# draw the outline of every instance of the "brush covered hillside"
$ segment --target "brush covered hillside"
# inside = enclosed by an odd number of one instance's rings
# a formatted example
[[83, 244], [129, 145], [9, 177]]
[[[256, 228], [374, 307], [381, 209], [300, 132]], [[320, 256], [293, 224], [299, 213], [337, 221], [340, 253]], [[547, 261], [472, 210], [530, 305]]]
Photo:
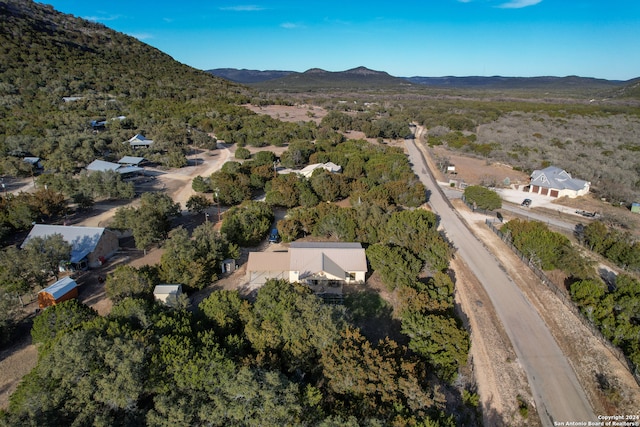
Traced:
[[[248, 114], [245, 109], [230, 105], [247, 101], [250, 95], [245, 88], [179, 63], [160, 51], [137, 40], [101, 25], [56, 12], [49, 6], [24, 0], [0, 1], [0, 173], [14, 176], [24, 172], [20, 157], [27, 155], [41, 157], [46, 170], [72, 173], [97, 158], [109, 160], [129, 153], [127, 145], [123, 143], [139, 132], [158, 143], [145, 155], [160, 163], [178, 166], [184, 162], [183, 149], [184, 144], [211, 145], [211, 139], [207, 136], [223, 113], [242, 115]], [[98, 133], [90, 132], [93, 120], [107, 122]], [[186, 132], [190, 126], [203, 132]]]
[[404, 79], [392, 76], [385, 72], [372, 70], [362, 66], [352, 69], [339, 72], [332, 72], [317, 68], [313, 68], [302, 73], [293, 72], [281, 78], [267, 80], [251, 85], [262, 90], [305, 91], [325, 90], [329, 89], [336, 90], [344, 89], [355, 90], [366, 90], [393, 89], [397, 90], [412, 84]]

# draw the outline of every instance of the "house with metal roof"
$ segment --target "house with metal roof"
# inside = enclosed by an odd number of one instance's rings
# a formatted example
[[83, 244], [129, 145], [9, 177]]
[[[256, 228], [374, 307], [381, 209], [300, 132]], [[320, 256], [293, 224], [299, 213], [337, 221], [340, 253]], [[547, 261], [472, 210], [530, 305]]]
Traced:
[[142, 167], [131, 165], [110, 162], [96, 159], [88, 165], [87, 165], [86, 169], [91, 172], [101, 172], [114, 171], [121, 175], [121, 176], [125, 176], [139, 173], [145, 170]]
[[148, 139], [144, 136], [140, 134], [137, 134], [131, 138], [123, 143], [128, 143], [131, 147], [136, 148], [145, 148], [150, 146], [155, 142], [152, 140]]
[[125, 156], [120, 159], [117, 163], [123, 166], [139, 166], [145, 161], [144, 157]]
[[39, 308], [44, 308], [55, 305], [62, 302], [73, 298], [77, 298], [78, 294], [78, 284], [70, 277], [64, 277], [46, 288], [42, 290], [38, 294], [38, 300]]
[[262, 285], [269, 279], [284, 279], [290, 282], [297, 282], [307, 284], [316, 294], [341, 293], [343, 285], [349, 283], [364, 283], [366, 274], [368, 270], [365, 252], [360, 243], [330, 242], [292, 242], [287, 252], [250, 252], [247, 267], [247, 276], [250, 287], [257, 287]]
[[23, 158], [23, 161], [30, 164], [33, 167], [38, 169], [42, 169], [43, 167], [41, 160], [39, 157], [33, 157], [29, 156]]
[[308, 178], [312, 176], [313, 172], [317, 169], [323, 169], [329, 172], [334, 173], [338, 173], [342, 171], [342, 167], [332, 162], [328, 162], [326, 163], [318, 163], [309, 165], [299, 171], [298, 170], [298, 174]]
[[541, 170], [534, 170], [531, 176], [529, 187], [524, 187], [528, 192], [552, 197], [565, 197], [573, 198], [588, 194], [590, 187], [590, 182], [574, 178], [567, 172], [557, 167], [551, 166]]
[[116, 253], [119, 247], [119, 240], [117, 235], [108, 229], [96, 227], [68, 226], [37, 224], [36, 223], [22, 244], [22, 248], [26, 245], [28, 241], [36, 237], [44, 238], [56, 234], [60, 234], [64, 241], [68, 242], [72, 246], [70, 258], [65, 266], [61, 266], [61, 269], [80, 270], [88, 268], [86, 267], [94, 268], [99, 266]]

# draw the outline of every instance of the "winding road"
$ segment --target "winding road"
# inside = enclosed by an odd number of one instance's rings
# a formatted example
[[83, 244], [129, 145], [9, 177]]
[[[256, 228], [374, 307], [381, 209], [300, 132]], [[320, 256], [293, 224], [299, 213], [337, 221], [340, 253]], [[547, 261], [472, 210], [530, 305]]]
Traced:
[[440, 225], [446, 232], [447, 236], [457, 249], [456, 255], [463, 259], [482, 284], [490, 298], [527, 376], [542, 424], [552, 426], [556, 423], [597, 421], [587, 397], [567, 359], [554, 339], [544, 321], [519, 288], [506, 273], [495, 258], [471, 232], [446, 199], [434, 178], [428, 171], [428, 164], [413, 139], [407, 139], [405, 145], [415, 172], [421, 181], [431, 193], [429, 203], [440, 219]]

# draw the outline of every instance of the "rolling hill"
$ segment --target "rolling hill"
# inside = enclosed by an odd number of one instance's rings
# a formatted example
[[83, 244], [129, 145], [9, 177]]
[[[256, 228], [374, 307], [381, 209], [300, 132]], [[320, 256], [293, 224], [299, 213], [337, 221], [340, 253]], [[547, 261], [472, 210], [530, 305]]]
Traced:
[[176, 116], [177, 110], [189, 111], [191, 115], [204, 114], [206, 104], [228, 104], [248, 99], [249, 89], [177, 62], [168, 55], [133, 38], [96, 23], [58, 12], [49, 6], [27, 0], [7, 0], [0, 2], [0, 75], [0, 130], [1, 140], [29, 137], [34, 138], [62, 134], [71, 129], [75, 130], [94, 118], [124, 115], [136, 120], [141, 128], [149, 117], [155, 117], [155, 121]]
[[408, 87], [419, 88], [486, 90], [497, 91], [521, 91], [590, 93], [594, 95], [617, 98], [622, 97], [638, 98], [638, 79], [626, 81], [600, 79], [576, 76], [557, 77], [553, 76], [527, 77], [483, 76], [454, 76], [432, 77], [417, 76], [409, 77], [394, 77], [385, 72], [371, 70], [365, 67], [359, 67], [354, 69], [340, 72], [330, 72], [317, 68], [313, 68], [303, 73], [271, 70], [266, 71], [226, 68], [207, 70], [211, 74], [228, 80], [262, 89], [297, 90], [334, 89], [356, 88], [367, 89], [396, 87], [404, 89]]
[[[254, 73], [237, 74], [236, 78], [240, 81], [262, 90], [289, 90], [294, 91], [326, 89], [359, 89], [363, 90], [374, 89], [400, 89], [412, 84], [404, 79], [392, 76], [385, 72], [371, 70], [363, 66], [340, 72], [332, 72], [317, 68], [310, 69], [302, 73], [281, 71], [288, 74], [278, 78], [265, 78], [259, 81], [255, 76], [266, 76]], [[274, 72], [267, 72], [266, 77], [272, 76]], [[221, 76], [219, 72], [215, 75]]]

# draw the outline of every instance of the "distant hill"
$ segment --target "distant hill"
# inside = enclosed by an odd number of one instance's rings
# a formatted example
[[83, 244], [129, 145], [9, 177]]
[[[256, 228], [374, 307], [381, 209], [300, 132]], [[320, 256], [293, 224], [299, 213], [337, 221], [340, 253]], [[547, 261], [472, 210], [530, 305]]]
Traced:
[[627, 98], [640, 99], [640, 78], [636, 78], [626, 82], [623, 86], [615, 90], [611, 91], [611, 97], [616, 98]]
[[205, 71], [215, 76], [239, 83], [244, 84], [258, 83], [269, 80], [281, 78], [293, 73], [293, 71], [285, 71], [267, 70], [263, 71], [257, 70], [240, 69], [230, 68], [218, 68]]
[[[50, 6], [26, 0], [0, 0], [0, 158], [0, 175], [17, 176], [25, 173], [19, 157], [29, 155], [40, 157], [50, 180], [59, 173], [73, 175], [96, 159], [116, 160], [125, 155], [133, 155], [133, 148], [123, 143], [139, 132], [157, 142], [144, 151], [144, 157], [153, 162], [170, 167], [179, 167], [186, 164], [186, 145], [215, 148], [215, 142], [207, 134], [215, 129], [220, 136], [226, 124], [219, 112], [232, 113], [239, 124], [254, 113], [241, 106], [255, 96], [251, 89], [182, 64], [160, 51], [136, 39], [96, 23], [56, 11]], [[74, 180], [65, 180], [67, 195], [75, 195]], [[92, 121], [106, 124], [99, 129], [92, 128]]]
[[479, 88], [494, 89], [529, 89], [546, 90], [588, 87], [594, 89], [608, 89], [622, 86], [625, 82], [574, 76], [560, 77], [547, 76], [535, 77], [514, 77], [492, 76], [488, 77], [480, 76], [456, 77], [452, 76], [438, 77], [421, 77], [418, 76], [406, 78], [412, 83], [437, 87], [468, 88], [481, 89]]
[[331, 72], [318, 68], [313, 68], [303, 72], [267, 70], [267, 71], [226, 68], [207, 70], [211, 74], [231, 81], [266, 89], [294, 90], [335, 89], [351, 88], [356, 89], [392, 88], [423, 87], [461, 89], [469, 89], [508, 90], [581, 92], [596, 93], [603, 96], [640, 98], [640, 79], [625, 81], [600, 79], [575, 76], [558, 77], [552, 76], [528, 77], [480, 76], [470, 76], [458, 77], [454, 76], [432, 77], [415, 76], [411, 77], [394, 77], [385, 72], [371, 70], [365, 67], [358, 67], [353, 69], [339, 72]]
[[332, 72], [317, 68], [313, 68], [302, 73], [293, 72], [283, 77], [277, 79], [267, 80], [253, 84], [251, 85], [261, 89], [300, 90], [333, 89], [370, 89], [383, 88], [387, 89], [392, 88], [403, 88], [412, 84], [403, 78], [394, 77], [385, 72], [372, 70], [362, 66], [352, 69], [339, 72]]

